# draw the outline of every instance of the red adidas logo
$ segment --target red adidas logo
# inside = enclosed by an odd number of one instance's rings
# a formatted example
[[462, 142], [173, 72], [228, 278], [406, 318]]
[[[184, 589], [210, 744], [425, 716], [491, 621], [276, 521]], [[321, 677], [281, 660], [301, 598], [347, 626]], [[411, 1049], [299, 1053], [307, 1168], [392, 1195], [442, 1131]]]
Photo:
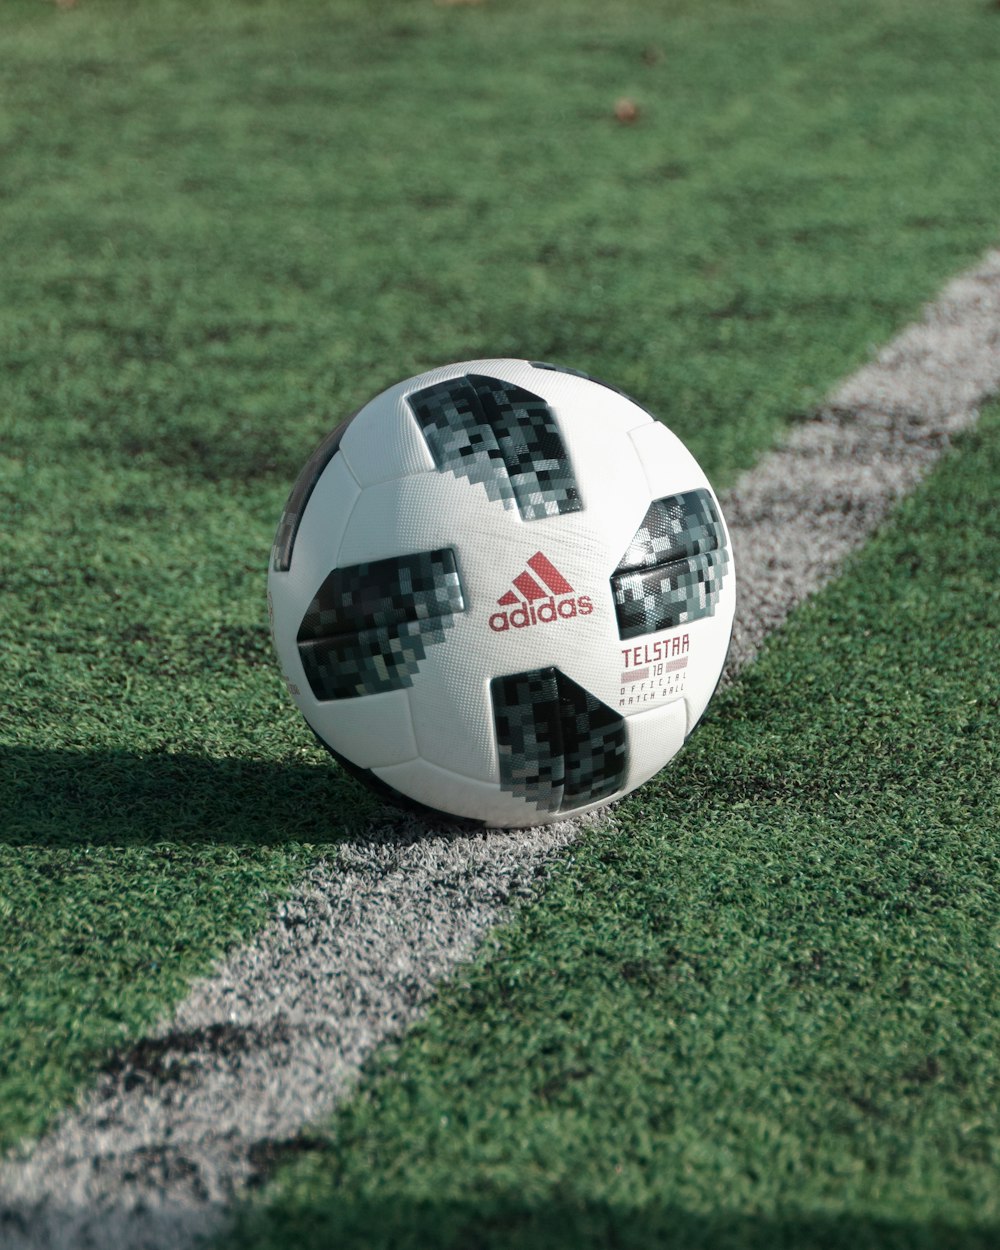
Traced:
[[499, 632], [572, 618], [578, 615], [589, 615], [593, 610], [592, 600], [587, 596], [574, 597], [574, 589], [564, 576], [542, 552], [538, 551], [528, 560], [526, 569], [513, 579], [513, 589], [507, 591], [497, 601], [499, 607], [513, 610], [494, 612], [489, 619], [490, 630]]

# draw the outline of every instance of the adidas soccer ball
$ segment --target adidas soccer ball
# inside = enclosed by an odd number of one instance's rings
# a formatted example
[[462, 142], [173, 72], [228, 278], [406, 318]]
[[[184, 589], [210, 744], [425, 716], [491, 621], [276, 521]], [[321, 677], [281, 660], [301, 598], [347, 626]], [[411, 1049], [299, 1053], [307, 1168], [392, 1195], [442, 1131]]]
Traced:
[[527, 826], [561, 819], [621, 797], [659, 771], [683, 745], [717, 685], [730, 639], [735, 603], [733, 559], [726, 525], [709, 482], [683, 443], [627, 396], [582, 374], [544, 364], [509, 359], [465, 362], [428, 372], [387, 389], [329, 435], [302, 470], [279, 523], [268, 580], [273, 638], [289, 690], [318, 739], [353, 773], [394, 800], [494, 826]]

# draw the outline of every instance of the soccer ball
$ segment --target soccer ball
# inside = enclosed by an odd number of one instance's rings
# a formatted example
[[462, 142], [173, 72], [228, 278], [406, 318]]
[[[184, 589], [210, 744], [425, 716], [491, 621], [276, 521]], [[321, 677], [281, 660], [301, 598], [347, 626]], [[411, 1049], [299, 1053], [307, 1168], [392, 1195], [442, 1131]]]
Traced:
[[272, 635], [288, 688], [318, 739], [356, 776], [397, 802], [492, 826], [531, 826], [572, 816], [617, 799], [649, 779], [672, 758], [703, 713], [719, 678], [730, 639], [735, 603], [733, 556], [725, 521], [706, 476], [678, 438], [626, 395], [579, 372], [525, 360], [489, 359], [453, 364], [401, 382], [377, 396], [331, 433], [307, 463], [292, 490], [277, 532], [268, 578]]

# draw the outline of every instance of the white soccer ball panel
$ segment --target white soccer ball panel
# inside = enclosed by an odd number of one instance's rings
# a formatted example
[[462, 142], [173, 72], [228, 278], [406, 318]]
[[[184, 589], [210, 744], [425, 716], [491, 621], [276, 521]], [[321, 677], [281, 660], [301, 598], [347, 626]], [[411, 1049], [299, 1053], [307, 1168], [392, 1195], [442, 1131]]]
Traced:
[[640, 463], [645, 480], [647, 499], [651, 500], [702, 487], [711, 490], [708, 479], [692, 454], [676, 435], [660, 422], [650, 419], [648, 423], [631, 430], [629, 436]]
[[[627, 725], [629, 756], [629, 768], [625, 792], [633, 790], [653, 777], [682, 748], [687, 732], [687, 715], [684, 698], [676, 698], [669, 702], [659, 705], [655, 702], [630, 716]], [[654, 690], [652, 698], [658, 697]]]
[[498, 785], [471, 779], [423, 759], [417, 759], [407, 763], [374, 770], [376, 776], [401, 793], [425, 806], [450, 813], [461, 818], [480, 821], [489, 826], [528, 827], [549, 821], [552, 817], [541, 814], [524, 800], [503, 792]]
[[458, 774], [491, 784], [499, 784], [499, 771], [491, 699], [483, 648], [462, 647], [460, 634], [446, 646], [429, 649], [421, 671], [422, 680], [410, 690], [410, 703], [417, 754], [421, 758]]
[[[326, 701], [310, 699], [306, 718], [317, 735], [334, 750], [362, 768], [399, 764], [417, 758], [419, 750], [411, 718], [408, 690], [402, 689], [373, 694], [366, 697]], [[301, 708], [304, 700], [297, 700]]]
[[433, 457], [411, 411], [401, 397], [394, 403], [386, 403], [377, 409], [377, 419], [373, 419], [373, 410], [370, 404], [350, 422], [341, 441], [339, 454], [343, 455], [352, 474], [362, 487], [434, 470]]

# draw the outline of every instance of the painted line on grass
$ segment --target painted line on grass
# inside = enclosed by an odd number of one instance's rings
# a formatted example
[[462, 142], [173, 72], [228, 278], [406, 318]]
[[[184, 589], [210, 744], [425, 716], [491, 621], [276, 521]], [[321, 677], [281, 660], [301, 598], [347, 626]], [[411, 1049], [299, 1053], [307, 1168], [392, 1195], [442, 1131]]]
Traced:
[[[349, 844], [309, 873], [297, 897], [285, 903], [255, 941], [231, 953], [211, 976], [196, 983], [167, 1025], [117, 1056], [77, 1111], [66, 1114], [45, 1138], [0, 1165], [0, 1236], [9, 1250], [81, 1250], [112, 1245], [127, 1250], [179, 1250], [223, 1227], [227, 1207], [281, 1146], [352, 1090], [361, 1064], [380, 1042], [403, 1031], [423, 1010], [438, 983], [471, 957], [485, 935], [536, 889], [548, 863], [579, 836], [580, 824], [480, 834], [433, 832], [403, 816]], [[957, 433], [975, 422], [977, 403], [1000, 388], [1000, 252], [991, 252], [977, 268], [952, 282], [916, 324], [839, 387], [815, 418], [801, 425], [721, 498], [736, 547], [740, 594], [727, 678], [731, 679], [799, 602], [829, 580], [902, 495], [909, 491]]]

